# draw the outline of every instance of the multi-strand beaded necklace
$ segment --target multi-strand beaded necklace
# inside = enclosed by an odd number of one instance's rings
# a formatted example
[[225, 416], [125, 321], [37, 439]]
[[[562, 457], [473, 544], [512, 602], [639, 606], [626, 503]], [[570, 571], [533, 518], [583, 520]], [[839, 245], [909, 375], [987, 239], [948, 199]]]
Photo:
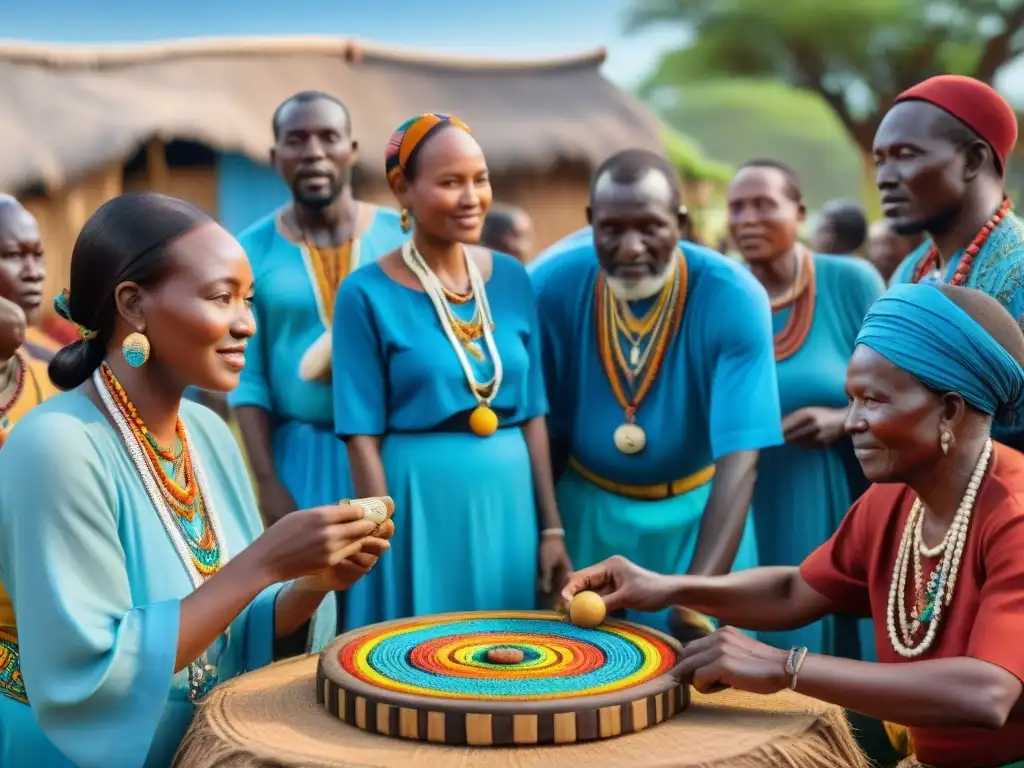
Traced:
[[773, 312], [782, 310], [791, 305], [790, 314], [781, 330], [774, 335], [775, 360], [780, 362], [789, 358], [798, 351], [806, 340], [812, 326], [816, 300], [816, 286], [813, 253], [799, 244], [796, 249], [797, 257], [797, 270], [793, 285], [784, 296], [772, 302], [771, 307]]
[[[975, 258], [991, 233], [996, 229], [1012, 208], [1012, 203], [1009, 198], [1005, 198], [998, 210], [981, 228], [965, 250], [956, 271], [949, 282], [951, 285], [960, 286], [964, 285], [968, 278]], [[911, 282], [918, 283], [926, 276], [937, 271], [939, 254], [936, 246], [932, 243], [923, 257], [919, 260], [912, 273]]]
[[[595, 288], [595, 311], [599, 357], [615, 398], [624, 411], [625, 423], [616, 429], [613, 439], [617, 448], [626, 454], [639, 453], [646, 445], [646, 433], [636, 423], [636, 414], [642, 402], [653, 386], [664, 360], [668, 345], [680, 326], [687, 295], [688, 273], [685, 257], [679, 252], [672, 273], [648, 311], [640, 318], [635, 317], [625, 301], [619, 300], [608, 286], [603, 274], [598, 277]], [[630, 345], [629, 356], [623, 354], [620, 333]]]
[[[966, 542], [973, 507], [992, 453], [992, 441], [988, 440], [976, 466], [962, 500], [950, 526], [940, 543], [931, 549], [925, 546], [921, 536], [924, 514], [924, 506], [920, 499], [916, 499], [909, 514], [897, 552], [888, 600], [887, 628], [891, 644], [896, 652], [904, 658], [916, 658], [931, 648], [937, 635], [943, 608], [951, 605], [957, 577]], [[942, 556], [941, 560], [931, 574], [927, 584], [924, 583], [922, 557], [934, 558]], [[912, 568], [915, 585], [915, 605], [908, 611], [906, 604], [907, 582]], [[927, 627], [924, 637], [918, 642], [914, 641], [923, 626]]]
[[[198, 587], [228, 560], [225, 538], [217, 515], [211, 505], [211, 496], [199, 457], [193, 454], [187, 431], [181, 420], [176, 421], [176, 434], [180, 450], [169, 450], [159, 445], [146, 426], [125, 391], [108, 365], [104, 362], [94, 374], [93, 381], [107, 412], [117, 428], [150, 499], [194, 587]], [[189, 699], [195, 703], [218, 682], [218, 669], [205, 655], [188, 666]]]
[[177, 451], [160, 446], [146, 426], [111, 369], [105, 363], [100, 369], [105, 387], [112, 395], [118, 411], [127, 423], [136, 442], [142, 449], [147, 468], [155, 476], [164, 502], [172, 512], [176, 530], [181, 534], [187, 546], [190, 560], [199, 575], [206, 579], [220, 568], [220, 544], [211, 525], [206, 500], [199, 486], [185, 428], [180, 418], [176, 423]]
[[485, 353], [479, 344], [484, 335], [483, 320], [479, 303], [475, 306], [473, 314], [468, 320], [463, 320], [456, 315], [451, 307], [464, 305], [473, 300], [474, 296], [472, 288], [466, 293], [461, 294], [450, 290], [442, 285], [443, 294], [446, 301], [446, 314], [447, 320], [456, 336], [466, 351], [477, 361], [482, 362], [486, 359]]
[[[470, 429], [480, 436], [490, 436], [498, 427], [498, 419], [491, 406], [499, 391], [503, 380], [503, 364], [494, 336], [495, 324], [482, 276], [475, 260], [462, 248], [470, 284], [470, 293], [457, 294], [446, 288], [417, 249], [411, 240], [406, 240], [401, 249], [403, 262], [417, 278], [431, 302], [444, 332], [458, 359], [472, 393], [478, 404], [470, 418]], [[466, 353], [481, 361], [487, 359], [478, 342], [481, 336], [493, 366], [493, 375], [487, 380], [479, 382]], [[472, 298], [476, 300], [473, 318], [469, 321], [462, 321], [455, 315], [451, 305], [468, 303]]]

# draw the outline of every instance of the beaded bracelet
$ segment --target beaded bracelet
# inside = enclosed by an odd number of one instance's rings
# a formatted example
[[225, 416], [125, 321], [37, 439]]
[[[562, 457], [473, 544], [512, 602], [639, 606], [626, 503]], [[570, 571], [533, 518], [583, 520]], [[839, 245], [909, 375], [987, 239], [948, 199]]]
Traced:
[[565, 537], [565, 530], [562, 528], [549, 528], [541, 531], [541, 537]]
[[794, 647], [790, 650], [785, 667], [786, 672], [791, 678], [790, 685], [790, 689], [795, 691], [799, 672], [808, 653], [808, 647]]

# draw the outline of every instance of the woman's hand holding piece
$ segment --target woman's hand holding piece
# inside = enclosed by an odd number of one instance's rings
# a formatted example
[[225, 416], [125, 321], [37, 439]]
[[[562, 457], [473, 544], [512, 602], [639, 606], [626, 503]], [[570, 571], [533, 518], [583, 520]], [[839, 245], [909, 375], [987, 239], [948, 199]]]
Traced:
[[241, 556], [248, 556], [259, 570], [265, 585], [311, 577], [308, 586], [324, 590], [344, 589], [365, 573], [390, 546], [388, 541], [395, 528], [390, 518], [394, 510], [393, 502], [387, 497], [387, 519], [379, 525], [372, 520], [364, 518], [364, 508], [353, 505], [327, 505], [290, 513], [266, 530]]

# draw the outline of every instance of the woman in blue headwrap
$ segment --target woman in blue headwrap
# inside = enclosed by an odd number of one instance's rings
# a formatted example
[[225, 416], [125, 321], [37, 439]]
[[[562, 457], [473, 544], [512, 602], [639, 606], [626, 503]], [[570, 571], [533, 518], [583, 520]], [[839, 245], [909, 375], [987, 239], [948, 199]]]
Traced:
[[852, 506], [836, 533], [797, 567], [760, 568], [717, 577], [657, 575], [617, 557], [576, 573], [563, 592], [566, 600], [585, 588], [601, 592], [609, 609], [657, 610], [677, 603], [713, 616], [725, 624], [759, 631], [796, 628], [836, 612], [874, 618], [879, 664], [807, 653], [807, 648], [775, 649], [729, 627], [685, 646], [683, 670], [701, 692], [724, 686], [765, 694], [789, 688], [886, 722], [891, 735], [901, 734], [908, 765], [966, 768], [1024, 767], [1024, 655], [1020, 650], [1024, 619], [1024, 455], [991, 441], [992, 421], [1013, 419], [1024, 399], [1024, 337], [1011, 316], [995, 300], [975, 290], [948, 286], [898, 285], [877, 301], [866, 318], [847, 372], [846, 387], [850, 402], [845, 424], [865, 474], [876, 484]]

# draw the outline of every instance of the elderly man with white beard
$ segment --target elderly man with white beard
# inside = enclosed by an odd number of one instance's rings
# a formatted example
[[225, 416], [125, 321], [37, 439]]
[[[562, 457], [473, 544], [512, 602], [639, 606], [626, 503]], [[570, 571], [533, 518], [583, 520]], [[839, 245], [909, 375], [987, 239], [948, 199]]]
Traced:
[[[567, 547], [575, 567], [582, 568], [617, 554], [658, 573], [720, 574], [757, 566], [757, 550], [749, 509], [760, 449], [783, 443], [769, 301], [762, 287], [742, 265], [704, 247], [680, 240], [687, 219], [676, 172], [665, 157], [631, 149], [605, 160], [593, 177], [587, 214], [592, 233], [576, 232], [548, 250], [531, 270], [541, 317], [552, 454]], [[691, 640], [714, 629], [711, 620], [680, 607], [656, 614], [627, 614], [628, 618]]]

